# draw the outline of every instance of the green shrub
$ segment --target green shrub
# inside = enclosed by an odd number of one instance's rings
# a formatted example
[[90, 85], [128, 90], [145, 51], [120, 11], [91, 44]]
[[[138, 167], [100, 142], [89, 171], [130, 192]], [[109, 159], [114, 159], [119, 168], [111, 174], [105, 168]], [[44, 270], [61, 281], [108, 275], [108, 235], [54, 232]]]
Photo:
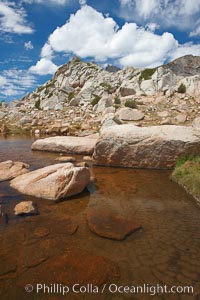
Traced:
[[131, 99], [127, 99], [129, 100], [126, 100], [125, 105], [125, 107], [128, 107], [133, 109], [137, 108], [137, 106], [135, 100]]
[[200, 178], [199, 174], [200, 170], [200, 156], [196, 156], [192, 155], [187, 157], [182, 157], [177, 161], [175, 169], [170, 178], [182, 186], [191, 194], [197, 199], [200, 200]]
[[121, 101], [119, 97], [117, 95], [114, 100], [114, 103], [118, 105], [121, 104]]
[[75, 97], [75, 93], [74, 92], [70, 92], [68, 96], [68, 100], [70, 101], [71, 100]]
[[77, 63], [81, 62], [81, 60], [78, 56], [74, 56], [71, 61], [72, 62]]
[[37, 91], [38, 93], [42, 92], [43, 89], [44, 91], [45, 87], [46, 86], [41, 86], [39, 87], [38, 87]]
[[198, 156], [192, 155], [188, 155], [190, 156], [180, 156], [176, 163], [175, 167], [177, 168], [178, 167], [183, 166], [181, 165], [185, 164], [186, 161], [195, 161], [193, 162], [198, 161], [200, 161], [200, 157]]
[[180, 86], [179, 86], [177, 91], [179, 92], [177, 93], [185, 93], [186, 91], [186, 86], [182, 83], [181, 82]]
[[40, 109], [40, 99], [38, 99], [35, 103], [35, 108]]
[[142, 81], [142, 79], [147, 80], [151, 79], [152, 76], [155, 72], [157, 68], [153, 68], [151, 69], [146, 69], [142, 71], [141, 72], [139, 79], [139, 81]]
[[96, 95], [94, 95], [94, 97], [91, 102], [92, 106], [94, 106], [98, 103], [101, 98], [100, 96]]
[[110, 92], [112, 88], [111, 85], [105, 82], [101, 82], [103, 83], [99, 83], [101, 84], [99, 85], [103, 87], [105, 91], [109, 93]]

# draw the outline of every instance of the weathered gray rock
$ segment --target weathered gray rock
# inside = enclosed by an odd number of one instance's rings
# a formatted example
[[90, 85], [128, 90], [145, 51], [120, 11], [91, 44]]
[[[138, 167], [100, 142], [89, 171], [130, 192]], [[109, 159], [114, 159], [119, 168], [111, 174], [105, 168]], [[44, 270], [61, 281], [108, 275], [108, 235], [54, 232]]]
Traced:
[[141, 83], [140, 87], [143, 92], [147, 95], [154, 95], [155, 93], [155, 88], [153, 80], [149, 79], [151, 80], [143, 80]]
[[130, 108], [126, 107], [128, 108], [121, 108], [121, 109], [117, 111], [116, 116], [120, 119], [124, 121], [135, 121], [142, 120], [144, 118], [144, 114], [140, 111], [138, 109], [134, 109]]
[[192, 124], [193, 126], [194, 127], [198, 129], [200, 129], [200, 117], [198, 117], [194, 119]]
[[68, 197], [81, 193], [85, 188], [88, 184], [90, 180], [90, 172], [88, 168], [80, 167], [76, 167], [70, 163], [65, 164], [61, 163], [45, 167], [41, 169], [33, 171], [28, 174], [21, 175], [11, 181], [11, 187], [15, 188], [21, 193], [41, 198], [52, 200], [58, 200], [63, 198]]
[[136, 93], [136, 91], [132, 88], [127, 87], [123, 86], [120, 88], [120, 92], [122, 97], [131, 95], [135, 95]]
[[19, 122], [19, 125], [24, 125], [33, 123], [32, 122], [32, 118], [25, 116], [21, 118]]
[[181, 113], [176, 116], [176, 120], [178, 123], [182, 123], [186, 122], [187, 118], [187, 114], [185, 113]]
[[98, 165], [120, 166], [124, 167], [147, 168], [172, 168], [174, 165], [178, 157], [182, 155], [199, 154], [200, 144], [200, 131], [190, 127], [168, 125], [164, 126], [140, 127], [132, 125], [118, 125], [103, 129], [100, 136], [99, 140], [96, 145], [93, 157]]
[[70, 101], [69, 105], [72, 106], [78, 106], [80, 104], [81, 98], [74, 98]]
[[63, 110], [63, 105], [59, 103], [55, 105], [55, 110]]
[[42, 139], [40, 139], [36, 141], [32, 144], [32, 150], [46, 151], [55, 152], [67, 153], [76, 154], [92, 154], [94, 149], [95, 143], [96, 145], [97, 140], [96, 138], [82, 137], [70, 137], [72, 136], [61, 137], [55, 136], [57, 137], [53, 137]]
[[22, 162], [13, 162], [10, 160], [8, 160], [0, 163], [0, 182], [3, 181], [12, 179], [18, 176], [29, 172], [29, 165]]
[[99, 113], [103, 112], [105, 109], [112, 106], [112, 98], [110, 97], [102, 97], [98, 103], [95, 109], [96, 112]]

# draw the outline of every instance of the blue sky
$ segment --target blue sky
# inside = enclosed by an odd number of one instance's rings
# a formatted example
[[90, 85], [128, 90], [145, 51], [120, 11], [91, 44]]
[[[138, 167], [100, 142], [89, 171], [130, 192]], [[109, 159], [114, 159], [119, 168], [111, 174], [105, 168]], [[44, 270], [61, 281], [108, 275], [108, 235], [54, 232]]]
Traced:
[[137, 67], [155, 67], [186, 54], [200, 55], [200, 0], [109, 0], [20, 0], [16, 1], [10, 0], [0, 0], [0, 100], [10, 101], [14, 99], [19, 99], [52, 77], [57, 68], [68, 61], [75, 55], [85, 60], [92, 60], [103, 66], [109, 63], [122, 67], [132, 66]]

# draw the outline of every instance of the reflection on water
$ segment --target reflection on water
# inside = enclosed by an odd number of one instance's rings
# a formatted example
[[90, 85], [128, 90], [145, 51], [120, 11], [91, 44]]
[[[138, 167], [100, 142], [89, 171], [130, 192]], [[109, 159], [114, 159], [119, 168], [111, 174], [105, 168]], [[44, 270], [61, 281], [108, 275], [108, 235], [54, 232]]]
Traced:
[[[38, 273], [47, 281], [48, 273], [46, 266], [51, 266], [51, 259], [56, 258], [57, 262], [70, 249], [76, 249], [88, 251], [94, 255], [101, 256], [115, 264], [120, 272], [120, 277], [114, 280], [120, 285], [140, 285], [144, 284], [181, 285], [191, 285], [196, 286], [200, 279], [200, 210], [195, 201], [178, 186], [169, 180], [170, 171], [155, 171], [97, 167], [93, 167], [91, 170], [94, 181], [89, 188], [90, 192], [56, 204], [49, 201], [22, 195], [9, 187], [9, 182], [0, 183], [0, 199], [3, 211], [7, 213], [9, 220], [8, 224], [1, 222], [0, 227], [0, 299], [4, 300], [11, 299], [65, 299], [62, 295], [36, 295], [36, 293], [26, 294], [23, 289], [24, 282], [30, 283]], [[99, 237], [90, 232], [87, 226], [85, 217], [87, 210], [92, 208], [96, 209], [100, 208], [121, 214], [128, 219], [132, 219], [143, 226], [142, 230], [129, 236], [123, 241], [119, 242]], [[32, 170], [41, 167], [54, 163], [58, 154], [34, 152], [30, 150], [32, 141], [28, 138], [14, 138], [0, 139], [0, 162], [9, 159], [22, 161], [30, 164]], [[14, 206], [22, 200], [32, 200], [37, 203], [40, 215], [23, 218], [15, 217], [13, 213]], [[66, 296], [66, 299], [150, 299], [150, 295], [111, 294], [105, 293], [104, 295], [80, 294]], [[153, 299], [199, 299], [190, 295], [171, 295], [156, 295]], [[73, 232], [73, 223], [78, 225], [78, 230]], [[68, 224], [69, 216], [72, 224]], [[81, 156], [76, 158], [81, 161]], [[198, 288], [194, 291], [198, 294]], [[65, 278], [62, 279], [65, 284]]]

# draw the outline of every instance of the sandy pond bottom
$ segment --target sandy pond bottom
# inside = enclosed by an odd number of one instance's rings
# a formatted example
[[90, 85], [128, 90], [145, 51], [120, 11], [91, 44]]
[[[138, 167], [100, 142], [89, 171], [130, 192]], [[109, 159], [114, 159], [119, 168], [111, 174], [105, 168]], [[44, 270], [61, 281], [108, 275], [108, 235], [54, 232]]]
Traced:
[[[200, 265], [200, 208], [192, 197], [188, 196], [179, 186], [169, 180], [170, 171], [139, 170], [97, 167], [92, 167], [91, 171], [95, 182], [89, 186], [89, 192], [85, 192], [79, 196], [57, 203], [22, 195], [9, 187], [9, 182], [0, 183], [0, 198], [2, 209], [8, 216], [9, 220], [7, 224], [1, 221], [0, 228], [0, 300], [47, 299], [53, 300], [62, 299], [111, 299], [179, 299], [183, 300], [192, 299], [199, 299]], [[117, 213], [142, 225], [142, 229], [130, 235], [123, 241], [116, 241], [99, 237], [89, 230], [86, 220], [86, 214], [89, 209], [103, 209]], [[55, 163], [56, 154], [49, 153], [31, 152], [30, 147], [32, 142], [30, 138], [17, 138], [0, 138], [0, 162], [9, 159], [27, 162], [34, 169]], [[157, 294], [153, 297], [149, 294], [120, 293], [108, 292], [110, 282], [119, 286], [134, 286], [146, 284], [146, 288], [153, 285], [168, 286], [195, 286], [194, 294]], [[40, 214], [36, 216], [22, 217], [15, 217], [13, 211], [15, 205], [23, 200], [32, 200], [37, 204]], [[92, 292], [92, 286], [87, 287], [87, 293], [76, 293], [70, 292], [64, 296], [59, 293], [61, 284], [71, 286], [76, 283], [84, 287], [88, 284], [101, 285], [98, 293]], [[43, 290], [36, 294], [36, 285], [41, 283], [53, 288], [52, 284], [59, 284], [54, 289], [55, 293], [49, 294]], [[26, 292], [24, 288], [26, 284], [33, 284], [34, 292]], [[108, 282], [102, 295], [101, 293], [103, 282]], [[151, 292], [155, 293], [152, 287]]]

